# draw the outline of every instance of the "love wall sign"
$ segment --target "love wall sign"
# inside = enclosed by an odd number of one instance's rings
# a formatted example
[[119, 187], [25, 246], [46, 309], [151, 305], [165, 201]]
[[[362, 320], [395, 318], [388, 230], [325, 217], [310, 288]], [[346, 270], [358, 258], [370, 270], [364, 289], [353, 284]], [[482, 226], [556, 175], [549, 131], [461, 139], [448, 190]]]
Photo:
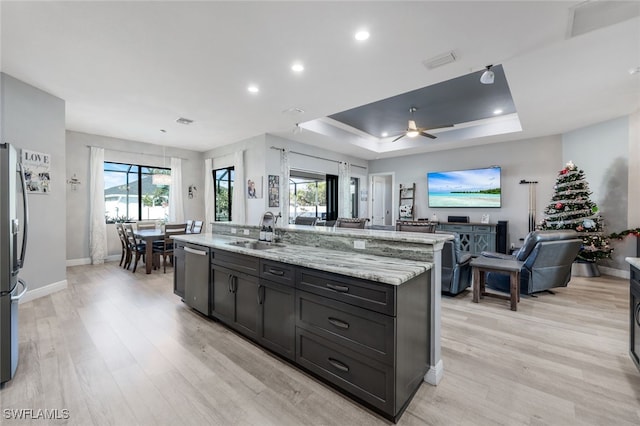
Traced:
[[51, 191], [50, 186], [51, 175], [50, 177], [51, 158], [50, 154], [47, 154], [23, 149], [21, 153], [21, 160], [26, 180], [27, 193], [32, 193], [47, 194]]

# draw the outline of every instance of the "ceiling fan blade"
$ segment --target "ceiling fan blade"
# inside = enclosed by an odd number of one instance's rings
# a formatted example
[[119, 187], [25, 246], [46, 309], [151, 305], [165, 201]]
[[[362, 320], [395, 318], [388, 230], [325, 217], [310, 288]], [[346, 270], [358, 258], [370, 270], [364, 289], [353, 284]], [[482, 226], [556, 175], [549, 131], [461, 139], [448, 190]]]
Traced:
[[433, 130], [437, 129], [454, 127], [454, 124], [443, 124], [445, 125], [440, 125], [423, 128], [419, 129], [423, 131], [428, 130]]
[[420, 135], [426, 137], [433, 139], [434, 139], [438, 138], [434, 135], [427, 133], [423, 131], [420, 131]]
[[404, 133], [402, 134], [393, 140], [391, 141], [394, 142], [406, 136], [406, 134]]

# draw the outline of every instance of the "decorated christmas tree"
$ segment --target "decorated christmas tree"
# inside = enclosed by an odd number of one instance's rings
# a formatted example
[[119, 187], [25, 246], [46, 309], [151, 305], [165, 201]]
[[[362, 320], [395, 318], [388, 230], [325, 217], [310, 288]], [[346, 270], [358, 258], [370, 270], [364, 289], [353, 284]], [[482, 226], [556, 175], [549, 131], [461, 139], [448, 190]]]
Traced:
[[559, 173], [556, 181], [555, 192], [550, 203], [545, 210], [545, 216], [538, 228], [544, 230], [553, 230], [572, 229], [580, 233], [583, 240], [583, 245], [578, 255], [578, 259], [590, 262], [594, 262], [598, 259], [611, 257], [611, 250], [608, 240], [602, 231], [602, 219], [598, 214], [598, 206], [588, 198], [591, 194], [583, 170], [579, 169], [570, 161]]

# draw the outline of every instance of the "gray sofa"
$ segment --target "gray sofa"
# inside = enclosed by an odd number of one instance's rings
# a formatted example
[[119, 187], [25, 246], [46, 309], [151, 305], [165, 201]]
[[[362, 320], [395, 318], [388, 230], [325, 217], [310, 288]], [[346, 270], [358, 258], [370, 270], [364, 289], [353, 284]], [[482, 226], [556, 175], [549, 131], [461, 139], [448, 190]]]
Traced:
[[[525, 239], [521, 248], [512, 255], [490, 252], [482, 252], [482, 256], [487, 257], [517, 260], [524, 262], [520, 274], [520, 294], [530, 294], [548, 290], [557, 287], [566, 287], [571, 277], [571, 267], [582, 245], [582, 240], [577, 232], [572, 230], [558, 230], [556, 231], [534, 231], [529, 233]], [[500, 273], [488, 273], [486, 277], [486, 287], [500, 291], [509, 292], [509, 275]]]

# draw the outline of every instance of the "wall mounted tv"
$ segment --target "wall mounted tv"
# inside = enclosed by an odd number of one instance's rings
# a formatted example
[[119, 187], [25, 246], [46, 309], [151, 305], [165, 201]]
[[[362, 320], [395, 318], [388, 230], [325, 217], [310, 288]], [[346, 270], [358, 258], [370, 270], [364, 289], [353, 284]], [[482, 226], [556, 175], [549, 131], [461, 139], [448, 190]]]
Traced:
[[501, 168], [497, 166], [476, 169], [441, 172], [431, 172], [427, 173], [428, 193], [428, 204], [430, 208], [497, 208], [501, 207]]

